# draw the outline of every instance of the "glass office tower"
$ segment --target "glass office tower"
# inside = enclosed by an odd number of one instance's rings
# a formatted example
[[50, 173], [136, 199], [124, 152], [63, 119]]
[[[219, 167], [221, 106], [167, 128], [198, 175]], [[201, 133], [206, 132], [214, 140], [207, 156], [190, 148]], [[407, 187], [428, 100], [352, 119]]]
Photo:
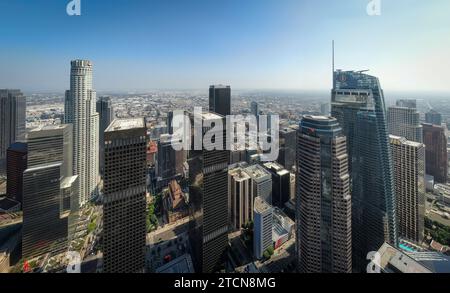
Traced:
[[361, 72], [337, 70], [334, 74], [332, 97], [332, 116], [337, 118], [348, 141], [348, 149], [352, 182], [352, 220], [353, 242], [353, 266], [355, 271], [363, 271], [367, 264], [366, 257], [369, 252], [374, 251], [386, 241], [395, 245], [398, 243], [393, 172], [389, 142], [384, 95], [383, 91], [377, 78]]

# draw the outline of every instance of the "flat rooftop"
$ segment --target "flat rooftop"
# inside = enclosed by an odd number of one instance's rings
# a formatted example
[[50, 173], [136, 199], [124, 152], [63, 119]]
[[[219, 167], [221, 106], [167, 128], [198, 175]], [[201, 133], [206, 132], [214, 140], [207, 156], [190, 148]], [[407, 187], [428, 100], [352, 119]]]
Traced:
[[202, 119], [205, 120], [219, 120], [223, 118], [223, 117], [218, 114], [211, 112], [205, 112], [201, 114]]
[[269, 211], [272, 210], [272, 207], [265, 201], [259, 197], [256, 197], [254, 201], [254, 210], [259, 213], [261, 214]]
[[265, 169], [261, 166], [257, 164], [245, 168], [245, 172], [253, 179], [259, 181], [257, 180], [267, 179], [271, 179], [271, 174]]
[[414, 147], [419, 147], [423, 146], [423, 144], [418, 142], [412, 141], [407, 140], [406, 138], [394, 135], [389, 135], [389, 137], [391, 141], [391, 143], [394, 142], [392, 143], [398, 142], [402, 144]]
[[109, 132], [125, 130], [137, 128], [144, 128], [145, 126], [144, 118], [128, 118], [126, 119], [115, 119], [109, 126], [105, 131], [105, 132]]
[[76, 176], [66, 177], [64, 178], [60, 185], [62, 189], [71, 187], [78, 177], [78, 175], [74, 175]]
[[233, 176], [234, 180], [239, 182], [242, 181], [250, 179], [250, 176], [245, 172], [244, 172], [243, 168], [239, 167], [240, 168], [236, 168], [229, 171], [229, 175]]
[[69, 126], [66, 124], [49, 124], [47, 125], [40, 125], [28, 131], [31, 132], [36, 132], [44, 130], [54, 130], [63, 129]]

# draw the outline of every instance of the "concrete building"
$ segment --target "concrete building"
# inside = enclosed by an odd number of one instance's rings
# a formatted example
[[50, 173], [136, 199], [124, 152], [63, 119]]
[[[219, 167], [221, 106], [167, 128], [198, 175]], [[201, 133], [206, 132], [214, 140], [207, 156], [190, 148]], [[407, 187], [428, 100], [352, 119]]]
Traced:
[[422, 126], [420, 123], [420, 114], [416, 108], [402, 107], [398, 106], [388, 107], [387, 115], [388, 123], [388, 130], [390, 134], [397, 136], [403, 137], [410, 141], [420, 142], [421, 143], [423, 139]]
[[278, 208], [273, 208], [272, 231], [272, 239], [273, 245], [275, 250], [281, 247], [285, 243], [292, 238], [295, 233], [295, 222], [292, 220]]
[[265, 200], [260, 197], [256, 197], [254, 201], [254, 230], [253, 247], [254, 255], [257, 259], [261, 259], [265, 251], [273, 245], [272, 238], [272, 213], [273, 209], [271, 205], [266, 202]]
[[22, 203], [23, 193], [23, 174], [27, 167], [27, 155], [28, 153], [27, 144], [22, 142], [16, 142], [9, 147], [7, 151], [7, 194], [8, 198], [12, 199], [21, 203]]
[[272, 201], [272, 177], [270, 172], [260, 165], [256, 164], [245, 168], [245, 172], [251, 177], [252, 183], [252, 190], [251, 190], [253, 198], [260, 197], [266, 202], [271, 203]]
[[243, 225], [253, 220], [253, 203], [251, 178], [244, 170], [241, 166], [228, 170], [228, 189], [230, 204], [230, 219], [232, 227], [235, 231], [241, 229]]
[[[191, 214], [195, 223], [194, 227], [190, 232], [191, 243], [197, 243], [194, 247], [193, 255], [196, 272], [214, 272], [223, 268], [225, 253], [228, 241], [229, 216], [228, 207], [228, 171], [229, 151], [224, 150], [226, 142], [224, 130], [210, 127], [214, 124], [221, 122], [225, 124], [225, 117], [212, 112], [204, 112], [199, 115], [191, 115], [192, 125], [202, 125], [198, 133], [193, 133], [192, 135], [204, 136], [206, 132], [216, 137], [223, 136], [222, 143], [223, 143], [222, 150], [214, 150], [213, 146], [206, 142], [201, 149], [190, 151], [190, 155], [188, 159], [189, 169], [189, 197], [191, 209]], [[194, 142], [194, 138], [190, 141]]]
[[93, 66], [91, 62], [86, 60], [75, 60], [71, 62], [70, 86], [70, 90], [66, 91], [65, 100], [65, 123], [73, 125], [73, 164], [74, 175], [78, 175], [79, 191], [80, 192], [79, 203], [81, 206], [94, 197], [97, 193], [99, 174], [99, 115], [96, 111], [96, 93], [93, 89], [92, 84], [92, 70]]
[[7, 150], [13, 142], [22, 141], [25, 139], [25, 129], [26, 107], [26, 98], [20, 90], [16, 90], [0, 89], [0, 175], [6, 175], [6, 160]]
[[311, 273], [352, 273], [352, 240], [350, 178], [348, 170], [348, 159], [346, 139], [338, 122], [335, 118], [320, 116], [307, 116], [302, 119], [298, 136], [298, 143], [297, 200], [297, 215], [296, 213], [298, 266], [300, 272]]
[[147, 137], [147, 129], [143, 118], [134, 118], [130, 119], [115, 119], [105, 131], [105, 159], [103, 213], [103, 246], [104, 272], [111, 273], [132, 273], [143, 272], [145, 264], [146, 226], [146, 174], [147, 166], [146, 159]]
[[391, 135], [390, 140], [393, 162], [396, 195], [398, 224], [399, 237], [419, 243], [423, 240], [424, 236], [425, 200], [425, 146], [420, 143], [406, 140], [405, 138]]
[[426, 147], [426, 174], [433, 176], [436, 183], [446, 183], [448, 176], [448, 165], [447, 142], [447, 138], [445, 134], [445, 130], [443, 126], [441, 126], [430, 124], [423, 124], [423, 142]]

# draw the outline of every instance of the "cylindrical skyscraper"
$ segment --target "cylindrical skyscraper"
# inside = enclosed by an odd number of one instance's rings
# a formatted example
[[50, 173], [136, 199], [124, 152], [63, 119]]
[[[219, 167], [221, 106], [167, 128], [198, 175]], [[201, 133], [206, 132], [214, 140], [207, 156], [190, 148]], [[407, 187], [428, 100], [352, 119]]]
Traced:
[[342, 130], [335, 118], [320, 116], [305, 116], [302, 121], [298, 132], [297, 149], [298, 170], [297, 175], [297, 206], [296, 210], [297, 232], [297, 249], [299, 264], [299, 271], [306, 273], [348, 273], [352, 272], [351, 202], [346, 137], [342, 134]]
[[85, 60], [76, 60], [71, 62], [70, 90], [66, 91], [65, 104], [65, 123], [73, 124], [73, 143], [74, 147], [73, 160], [73, 168], [74, 174], [79, 176], [79, 204], [83, 205], [94, 196], [97, 190], [99, 171], [98, 165], [99, 145], [99, 116], [96, 110], [96, 94], [92, 87], [92, 62]]

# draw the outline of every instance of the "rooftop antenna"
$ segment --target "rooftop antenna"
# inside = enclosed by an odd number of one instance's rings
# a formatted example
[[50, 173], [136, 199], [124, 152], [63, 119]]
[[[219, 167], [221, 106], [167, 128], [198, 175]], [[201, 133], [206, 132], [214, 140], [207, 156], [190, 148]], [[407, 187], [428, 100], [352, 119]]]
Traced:
[[332, 40], [332, 78], [333, 90], [335, 87], [335, 80], [334, 76], [335, 66], [335, 55], [334, 40]]

